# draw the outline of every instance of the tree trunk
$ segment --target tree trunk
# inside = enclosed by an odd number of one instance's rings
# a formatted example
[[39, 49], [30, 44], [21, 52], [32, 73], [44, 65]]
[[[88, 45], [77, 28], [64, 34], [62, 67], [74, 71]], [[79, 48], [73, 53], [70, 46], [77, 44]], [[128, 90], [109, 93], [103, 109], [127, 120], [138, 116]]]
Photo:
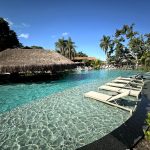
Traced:
[[136, 55], [136, 69], [138, 69], [138, 59]]
[[69, 47], [69, 59], [71, 59], [71, 49]]

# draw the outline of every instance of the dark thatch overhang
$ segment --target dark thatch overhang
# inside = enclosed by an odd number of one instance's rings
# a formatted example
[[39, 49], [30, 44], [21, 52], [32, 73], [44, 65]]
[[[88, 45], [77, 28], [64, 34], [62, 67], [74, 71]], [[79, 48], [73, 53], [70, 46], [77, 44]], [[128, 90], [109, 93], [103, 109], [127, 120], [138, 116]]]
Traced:
[[30, 72], [34, 73], [39, 72], [51, 72], [49, 73], [64, 71], [66, 70], [75, 68], [77, 64], [68, 59], [57, 52], [40, 49], [8, 49], [1, 52], [0, 53], [0, 74], [11, 73], [23, 73]]

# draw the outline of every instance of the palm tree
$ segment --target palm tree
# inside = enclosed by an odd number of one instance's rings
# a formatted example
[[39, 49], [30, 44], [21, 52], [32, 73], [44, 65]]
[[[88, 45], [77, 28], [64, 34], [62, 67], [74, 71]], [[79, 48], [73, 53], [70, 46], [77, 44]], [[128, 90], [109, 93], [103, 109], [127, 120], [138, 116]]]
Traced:
[[130, 28], [128, 25], [124, 25], [121, 30], [121, 33], [124, 35], [126, 35]]
[[66, 56], [70, 59], [72, 59], [74, 57], [76, 50], [75, 52], [75, 47], [77, 47], [73, 44], [75, 44], [72, 40], [70, 36], [67, 41], [66, 39], [66, 47], [67, 53], [68, 55]]
[[110, 36], [107, 36], [103, 35], [103, 37], [100, 41], [100, 46], [104, 51], [107, 57], [106, 60], [107, 58], [107, 62], [108, 64], [108, 60], [113, 50], [113, 44], [110, 38]]
[[60, 53], [63, 55], [65, 55], [65, 50], [66, 44], [64, 38], [60, 39], [57, 39], [59, 40], [55, 43], [55, 47], [59, 49]]
[[[122, 57], [123, 57], [127, 55], [131, 55], [136, 61], [136, 69], [138, 65], [138, 57], [140, 50], [139, 52], [140, 46], [142, 49], [142, 37], [141, 39], [137, 38], [136, 39], [136, 35], [138, 35], [138, 32], [136, 32], [133, 30], [134, 24], [129, 25], [131, 26], [127, 25], [125, 25], [121, 28], [123, 29], [117, 30], [116, 31], [115, 35], [117, 39], [116, 39], [115, 43], [116, 43], [115, 51], [116, 49], [116, 55], [120, 55], [121, 53]], [[126, 50], [123, 50], [124, 46], [123, 47], [123, 42], [125, 42], [125, 39], [121, 36], [124, 36], [128, 41], [128, 47], [129, 53], [126, 53]], [[124, 44], [125, 46], [125, 43]]]
[[117, 29], [115, 33], [115, 37], [118, 38], [122, 33], [122, 31]]
[[107, 36], [103, 35], [103, 37], [100, 42], [100, 46], [103, 50], [105, 53], [107, 57], [107, 61], [108, 60], [109, 54], [110, 45], [111, 39], [110, 41], [110, 36]]

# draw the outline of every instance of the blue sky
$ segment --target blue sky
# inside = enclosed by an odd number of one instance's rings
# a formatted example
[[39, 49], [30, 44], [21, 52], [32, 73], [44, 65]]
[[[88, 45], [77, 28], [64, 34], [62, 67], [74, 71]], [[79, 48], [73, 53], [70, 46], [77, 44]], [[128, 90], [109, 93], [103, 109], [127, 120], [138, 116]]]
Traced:
[[122, 25], [135, 23], [135, 30], [136, 30], [142, 33], [150, 33], [150, 0], [0, 0], [0, 16], [8, 20], [12, 29], [16, 32], [19, 38], [20, 42], [27, 46], [36, 45], [41, 46], [47, 49], [55, 49], [55, 43], [57, 39], [63, 37], [67, 38], [70, 36], [77, 46], [76, 50], [86, 52], [89, 56], [93, 56], [102, 60], [105, 60], [105, 55], [103, 51], [99, 48], [99, 42], [103, 35], [113, 35], [116, 29], [122, 27]]

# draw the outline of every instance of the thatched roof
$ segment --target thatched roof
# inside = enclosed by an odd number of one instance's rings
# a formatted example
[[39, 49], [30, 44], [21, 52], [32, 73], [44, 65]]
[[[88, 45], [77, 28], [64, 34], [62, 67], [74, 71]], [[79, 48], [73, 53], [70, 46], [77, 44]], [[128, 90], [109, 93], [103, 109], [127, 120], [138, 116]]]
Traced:
[[30, 72], [41, 71], [62, 71], [66, 69], [70, 69], [75, 67], [76, 64], [70, 60], [58, 53], [57, 52], [40, 49], [8, 49], [1, 52], [0, 53], [0, 73], [6, 73], [21, 72], [25, 72], [32, 71]]
[[78, 61], [83, 60], [96, 60], [96, 58], [94, 57], [74, 57], [73, 61], [74, 60], [77, 60], [75, 61], [80, 60]]

